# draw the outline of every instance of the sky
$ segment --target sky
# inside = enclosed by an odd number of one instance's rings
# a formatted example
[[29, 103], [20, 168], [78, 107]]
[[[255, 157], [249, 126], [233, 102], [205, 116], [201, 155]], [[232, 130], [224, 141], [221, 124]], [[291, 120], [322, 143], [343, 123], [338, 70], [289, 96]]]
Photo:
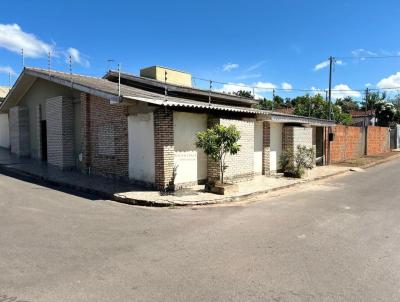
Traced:
[[51, 62], [52, 70], [69, 71], [69, 59], [71, 55], [73, 72], [94, 76], [102, 76], [110, 68], [114, 69], [119, 62], [123, 71], [138, 74], [141, 68], [153, 65], [161, 65], [190, 72], [194, 78], [194, 85], [205, 88], [209, 83], [200, 79], [208, 79], [226, 84], [213, 83], [213, 89], [228, 92], [241, 89], [240, 85], [253, 85], [255, 95], [269, 97], [274, 87], [277, 95], [288, 97], [306, 93], [296, 89], [310, 90], [311, 95], [315, 90], [328, 88], [328, 68], [327, 59], [331, 56], [336, 58], [333, 75], [333, 97], [352, 96], [358, 100], [365, 89], [400, 87], [400, 57], [384, 58], [379, 57], [400, 55], [399, 23], [400, 7], [398, 0], [361, 0], [327, 1], [323, 0], [235, 1], [210, 0], [194, 1], [100, 1], [88, 0], [30, 1], [14, 0], [1, 3], [0, 26], [0, 85], [8, 85], [10, 72], [13, 83], [22, 69], [21, 47], [24, 49], [25, 66], [48, 68], [48, 52], [52, 53]]

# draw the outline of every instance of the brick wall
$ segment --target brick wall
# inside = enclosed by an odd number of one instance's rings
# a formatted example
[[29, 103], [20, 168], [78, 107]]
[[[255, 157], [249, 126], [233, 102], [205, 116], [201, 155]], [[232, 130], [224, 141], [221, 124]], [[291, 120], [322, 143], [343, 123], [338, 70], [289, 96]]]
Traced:
[[82, 163], [83, 169], [91, 173], [104, 176], [128, 179], [128, 122], [127, 120], [128, 110], [126, 106], [110, 105], [109, 101], [99, 97], [82, 93], [81, 96], [81, 115], [82, 147]]
[[10, 109], [9, 115], [10, 133], [10, 138], [11, 152], [19, 156], [30, 156], [30, 146], [29, 123], [29, 113], [27, 107], [17, 106]]
[[314, 148], [313, 139], [313, 130], [314, 129], [310, 128], [291, 126], [284, 126], [282, 134], [282, 150], [291, 149], [294, 151], [297, 149], [297, 146], [305, 146], [308, 148]]
[[73, 123], [74, 119], [73, 110], [73, 104], [72, 100], [61, 96], [53, 98], [47, 100], [46, 107], [47, 129], [47, 151], [48, 163], [63, 169], [71, 168], [75, 166], [74, 157], [74, 140]]
[[159, 108], [154, 111], [154, 136], [155, 158], [155, 184], [157, 188], [162, 189], [168, 186], [173, 177], [174, 163], [174, 140], [173, 117], [173, 111], [168, 108]]
[[390, 151], [389, 134], [389, 128], [385, 127], [371, 126], [369, 126], [367, 130], [367, 155], [376, 155]]
[[264, 120], [263, 125], [263, 161], [262, 174], [265, 175], [270, 175], [270, 141], [271, 129], [270, 122]]
[[[208, 126], [210, 127], [216, 123], [226, 126], [234, 125], [240, 132], [241, 137], [238, 143], [241, 145], [240, 151], [235, 155], [227, 155], [225, 162], [228, 167], [225, 172], [224, 177], [226, 181], [236, 182], [254, 179], [254, 127], [255, 121], [254, 119], [240, 120], [236, 119], [218, 118], [213, 118], [209, 119]], [[220, 173], [218, 164], [208, 157], [208, 180], [218, 180]]]
[[331, 163], [336, 163], [345, 161], [345, 160], [358, 158], [365, 155], [365, 143], [367, 143], [367, 155], [376, 155], [391, 151], [390, 150], [389, 137], [389, 129], [385, 127], [369, 126], [367, 130], [367, 139], [365, 139], [365, 127], [353, 127], [338, 125], [331, 129], [335, 136], [334, 141], [330, 143], [331, 147]]
[[331, 163], [335, 163], [344, 161], [348, 159], [352, 159], [357, 158], [364, 155], [365, 138], [362, 127], [353, 127], [338, 125], [332, 128], [332, 132], [334, 133], [334, 141], [330, 143], [331, 147]]

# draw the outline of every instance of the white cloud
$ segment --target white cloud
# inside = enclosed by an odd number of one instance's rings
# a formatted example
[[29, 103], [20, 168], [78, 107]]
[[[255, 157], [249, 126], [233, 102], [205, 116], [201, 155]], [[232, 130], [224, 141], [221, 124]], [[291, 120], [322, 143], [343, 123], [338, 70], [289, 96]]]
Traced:
[[79, 64], [85, 67], [89, 67], [90, 65], [89, 61], [82, 57], [82, 56], [78, 49], [74, 48], [71, 47], [70, 49], [69, 47], [66, 53], [67, 55], [66, 61], [68, 64], [69, 60], [69, 56], [71, 56], [72, 62], [78, 63]]
[[347, 96], [358, 98], [362, 95], [361, 94], [359, 91], [352, 90], [348, 85], [344, 84], [340, 84], [335, 86], [332, 88], [332, 98], [334, 99], [343, 98]]
[[21, 49], [25, 50], [24, 51], [24, 56], [29, 57], [36, 58], [40, 57], [47, 56], [48, 52], [51, 52], [54, 46], [40, 40], [33, 34], [24, 32], [19, 25], [15, 24], [0, 24], [0, 48], [4, 48], [10, 51], [17, 53], [21, 53]]
[[377, 54], [377, 53], [361, 48], [357, 49], [356, 49], [352, 51], [351, 50], [352, 55], [356, 57], [371, 56], [376, 56]]
[[[343, 97], [350, 96], [355, 98], [359, 98], [361, 95], [360, 91], [352, 90], [348, 85], [344, 84], [340, 84], [335, 86], [332, 88], [332, 93], [331, 95], [333, 100], [340, 98], [345, 98]], [[328, 89], [324, 90], [325, 89], [320, 89], [313, 86], [311, 87], [312, 93], [312, 95], [316, 95], [319, 94], [325, 97], [326, 92], [324, 91], [328, 91]]]
[[261, 81], [250, 84], [250, 85], [242, 83], [235, 83], [231, 82], [223, 85], [221, 88], [215, 89], [214, 90], [214, 91], [227, 93], [233, 93], [242, 90], [248, 91], [252, 93], [253, 93], [254, 90], [255, 98], [257, 99], [264, 98], [264, 94], [268, 93], [272, 93], [272, 90], [278, 87], [274, 84], [269, 82], [264, 82]]
[[17, 75], [15, 71], [14, 71], [12, 67], [8, 66], [0, 66], [0, 73], [11, 74], [11, 75], [16, 76]]
[[259, 68], [267, 62], [264, 60], [262, 61], [255, 63], [257, 64], [252, 65], [246, 69], [245, 70], [244, 72], [247, 73], [255, 70]]
[[262, 76], [262, 74], [258, 73], [254, 74], [246, 74], [239, 76], [236, 77], [237, 80], [244, 80], [254, 78], [252, 79], [257, 78], [258, 78]]
[[226, 63], [228, 64], [224, 64], [223, 67], [223, 71], [228, 71], [228, 72], [234, 69], [235, 69], [239, 68], [239, 64], [233, 63]]
[[373, 85], [371, 83], [367, 83], [366, 82], [365, 87], [371, 87]]
[[400, 72], [398, 72], [394, 74], [382, 79], [378, 82], [377, 87], [381, 89], [386, 89], [391, 88], [400, 87]]
[[[314, 71], [317, 71], [325, 68], [329, 66], [330, 65], [330, 61], [329, 60], [325, 60], [327, 61], [324, 61], [314, 66]], [[340, 60], [336, 60], [335, 63], [337, 65], [344, 65], [344, 62]]]
[[290, 90], [292, 89], [292, 85], [290, 83], [285, 82], [281, 83], [281, 85], [282, 89], [286, 90]]

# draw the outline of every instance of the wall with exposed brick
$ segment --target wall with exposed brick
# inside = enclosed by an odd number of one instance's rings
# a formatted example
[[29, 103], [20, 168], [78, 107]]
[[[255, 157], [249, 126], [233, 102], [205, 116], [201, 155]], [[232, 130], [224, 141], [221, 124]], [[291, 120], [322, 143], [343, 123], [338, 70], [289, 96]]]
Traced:
[[124, 178], [128, 179], [128, 118], [127, 120], [128, 110], [126, 106], [110, 105], [109, 101], [102, 98], [86, 94], [81, 92], [81, 124], [82, 146], [82, 168], [86, 171], [95, 174], [110, 177]]
[[369, 126], [367, 130], [367, 155], [376, 155], [391, 151], [390, 150], [390, 142], [389, 138], [390, 138], [389, 128], [385, 127], [371, 126]]
[[344, 161], [350, 159], [358, 158], [364, 154], [365, 143], [364, 128], [360, 127], [354, 127], [339, 125], [332, 128], [332, 132], [334, 133], [334, 141], [330, 142], [331, 154], [331, 163], [335, 163]]
[[47, 151], [48, 163], [63, 169], [68, 169], [74, 167], [74, 131], [73, 101], [61, 96], [53, 98], [47, 100], [46, 106], [47, 128]]
[[263, 167], [262, 174], [265, 175], [270, 175], [270, 146], [271, 136], [270, 138], [271, 131], [271, 127], [270, 122], [264, 120], [263, 125]]
[[[225, 172], [224, 177], [227, 181], [236, 182], [254, 179], [254, 135], [255, 119], [249, 119], [241, 120], [237, 119], [219, 118], [212, 117], [209, 121], [208, 125], [209, 127], [216, 123], [226, 126], [234, 125], [240, 132], [241, 137], [238, 143], [239, 143], [241, 147], [239, 152], [235, 155], [227, 155], [225, 162], [228, 167]], [[208, 176], [209, 180], [219, 180], [219, 165], [209, 158], [208, 161]]]
[[10, 133], [10, 138], [11, 152], [19, 156], [30, 156], [30, 147], [29, 124], [29, 112], [27, 107], [23, 106], [17, 106], [10, 109], [9, 113]]
[[170, 108], [159, 108], [154, 111], [154, 136], [155, 158], [155, 184], [157, 188], [162, 189], [166, 188], [171, 181], [172, 181], [174, 168], [174, 135], [173, 112]]
[[297, 146], [305, 146], [308, 148], [314, 148], [313, 143], [313, 129], [309, 128], [293, 126], [286, 126], [286, 124], [283, 128], [282, 137], [282, 146], [283, 150], [292, 149], [294, 152], [297, 148]]

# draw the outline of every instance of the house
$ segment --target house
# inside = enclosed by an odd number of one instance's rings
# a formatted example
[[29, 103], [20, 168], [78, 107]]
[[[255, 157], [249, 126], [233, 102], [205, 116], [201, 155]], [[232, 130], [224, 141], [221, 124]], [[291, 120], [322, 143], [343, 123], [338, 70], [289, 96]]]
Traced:
[[[11, 147], [10, 146], [9, 137], [8, 114], [0, 114], [0, 147], [7, 148]], [[0, 107], [10, 89], [9, 87], [5, 86], [0, 86]]]
[[370, 110], [366, 111], [362, 110], [356, 110], [358, 111], [354, 111], [350, 112], [353, 122], [353, 125], [356, 126], [362, 127], [363, 126], [373, 126], [376, 124], [377, 120], [375, 116], [375, 110]]
[[219, 171], [215, 162], [207, 158], [203, 152], [195, 147], [196, 133], [214, 124], [235, 125], [241, 133], [241, 151], [236, 155], [227, 157], [226, 177], [232, 181], [239, 181], [251, 179], [258, 174], [268, 175], [277, 171], [280, 154], [286, 148], [294, 148], [300, 144], [315, 148], [318, 158], [325, 158], [326, 128], [335, 124], [331, 121], [255, 109], [256, 101], [233, 95], [193, 88], [190, 74], [158, 66], [141, 70], [141, 76], [111, 71], [101, 78], [34, 68], [25, 68], [8, 94], [0, 108], [0, 112], [9, 116], [10, 151], [19, 156], [28, 156], [63, 169], [76, 169], [86, 173], [124, 179], [164, 189], [175, 176], [175, 184], [179, 187], [189, 186], [219, 177]]

